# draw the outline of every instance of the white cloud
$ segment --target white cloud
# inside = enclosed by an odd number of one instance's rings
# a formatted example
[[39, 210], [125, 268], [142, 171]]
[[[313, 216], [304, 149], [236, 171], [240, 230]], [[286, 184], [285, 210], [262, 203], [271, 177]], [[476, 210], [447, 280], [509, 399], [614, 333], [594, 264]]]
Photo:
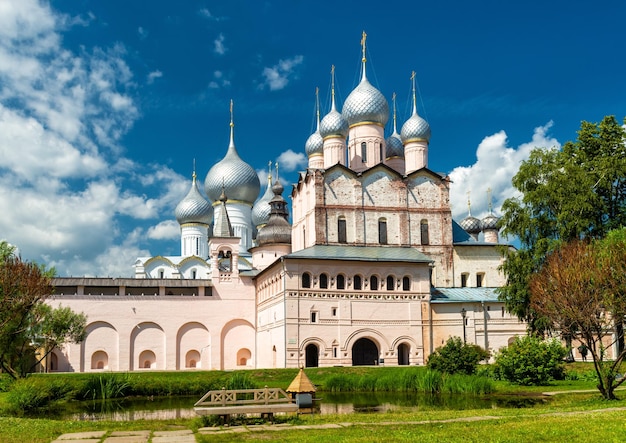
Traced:
[[261, 88], [269, 87], [270, 90], [280, 90], [286, 87], [289, 81], [290, 77], [294, 75], [296, 67], [303, 63], [304, 57], [301, 55], [297, 55], [289, 59], [281, 60], [272, 67], [265, 67], [262, 73], [264, 80], [260, 87]]
[[175, 240], [180, 238], [180, 225], [174, 220], [166, 220], [159, 223], [155, 226], [153, 226], [148, 229], [147, 236], [149, 239], [162, 240]]
[[491, 189], [493, 209], [497, 216], [504, 200], [515, 196], [515, 191], [511, 183], [512, 178], [517, 172], [522, 161], [527, 160], [531, 151], [534, 147], [545, 148], [560, 147], [560, 143], [554, 138], [549, 136], [548, 132], [553, 123], [549, 122], [544, 126], [535, 128], [531, 141], [520, 145], [516, 148], [509, 147], [506, 133], [502, 131], [484, 138], [477, 148], [477, 160], [473, 165], [465, 167], [457, 167], [449, 174], [452, 181], [450, 195], [453, 219], [459, 221], [468, 215], [468, 191], [470, 192], [471, 210], [473, 216], [481, 218], [488, 214], [488, 201], [487, 189]]
[[308, 161], [304, 153], [298, 152], [289, 149], [283, 152], [278, 156], [277, 161], [279, 164], [279, 168], [284, 171], [289, 172], [302, 169], [306, 167], [308, 163]]
[[224, 36], [221, 32], [218, 37], [214, 40], [214, 52], [218, 54], [223, 55], [226, 51], [227, 50], [224, 45], [225, 36], [224, 38]]
[[159, 70], [155, 70], [157, 71], [150, 72], [147, 77], [147, 83], [150, 84], [154, 83], [155, 80], [162, 77], [163, 75], [163, 73]]
[[[164, 235], [163, 227], [150, 231], [151, 220], [170, 213], [189, 188], [189, 181], [163, 166], [137, 164], [121, 155], [120, 141], [139, 116], [132, 73], [125, 61], [126, 52], [123, 46], [89, 49], [82, 46], [77, 54], [62, 47], [61, 33], [70, 26], [87, 24], [87, 19], [72, 18], [53, 12], [48, 3], [35, 0], [0, 1], [0, 171], [0, 231], [9, 242], [18, 245], [24, 258], [56, 267], [60, 275], [132, 275], [131, 265], [137, 256], [150, 255], [143, 245], [154, 235]], [[158, 70], [150, 74], [154, 78], [161, 75]]]
[[211, 13], [209, 9], [205, 8], [203, 8], [198, 11], [198, 14], [202, 17], [203, 17], [212, 21], [221, 21], [225, 19], [224, 17], [215, 16]]
[[149, 33], [146, 29], [140, 26], [137, 30], [138, 35], [141, 40], [145, 40], [148, 37]]

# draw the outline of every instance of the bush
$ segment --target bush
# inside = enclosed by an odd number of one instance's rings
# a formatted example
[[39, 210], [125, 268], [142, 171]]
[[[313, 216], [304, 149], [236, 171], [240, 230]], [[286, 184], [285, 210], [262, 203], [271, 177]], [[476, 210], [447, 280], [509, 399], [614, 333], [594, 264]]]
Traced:
[[520, 385], [544, 385], [555, 379], [563, 379], [565, 374], [565, 364], [563, 359], [568, 353], [567, 349], [557, 340], [544, 340], [532, 336], [516, 337], [514, 342], [507, 348], [503, 348], [495, 355], [494, 375], [498, 378]]
[[468, 375], [474, 374], [479, 362], [488, 358], [490, 354], [479, 346], [472, 344], [464, 344], [459, 337], [450, 337], [444, 346], [436, 349], [434, 353], [430, 355], [427, 365], [429, 369], [438, 371], [442, 373], [453, 374], [460, 373]]

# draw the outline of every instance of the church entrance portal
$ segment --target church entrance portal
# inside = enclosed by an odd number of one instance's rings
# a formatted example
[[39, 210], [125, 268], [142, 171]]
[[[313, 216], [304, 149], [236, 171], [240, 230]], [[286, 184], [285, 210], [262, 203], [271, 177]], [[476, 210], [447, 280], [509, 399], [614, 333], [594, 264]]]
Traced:
[[306, 346], [305, 353], [305, 363], [306, 367], [318, 367], [318, 363], [319, 352], [318, 347], [314, 344], [310, 344]]
[[409, 365], [409, 347], [407, 344], [403, 343], [398, 346], [398, 365]]
[[372, 365], [376, 365], [378, 362], [379, 353], [378, 349], [376, 345], [372, 340], [365, 338], [361, 338], [354, 343], [352, 350], [352, 366]]

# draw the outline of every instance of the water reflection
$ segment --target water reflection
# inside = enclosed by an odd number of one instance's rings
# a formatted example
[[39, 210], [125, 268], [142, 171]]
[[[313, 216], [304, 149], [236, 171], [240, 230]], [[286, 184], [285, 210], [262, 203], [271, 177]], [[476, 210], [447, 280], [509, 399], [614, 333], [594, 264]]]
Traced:
[[[509, 408], [513, 407], [526, 408], [548, 401], [546, 398], [537, 396], [498, 396], [480, 397], [457, 395], [433, 395], [398, 393], [320, 393], [319, 409], [322, 414], [381, 413], [403, 409], [422, 410], [452, 410], [475, 409]], [[130, 421], [142, 419], [160, 420], [197, 417], [192, 405], [199, 399], [195, 397], [169, 397], [151, 399], [143, 398], [103, 401], [87, 401], [68, 404], [66, 408], [55, 410], [57, 418], [84, 421], [108, 420], [113, 421]], [[45, 415], [50, 417], [50, 410]]]

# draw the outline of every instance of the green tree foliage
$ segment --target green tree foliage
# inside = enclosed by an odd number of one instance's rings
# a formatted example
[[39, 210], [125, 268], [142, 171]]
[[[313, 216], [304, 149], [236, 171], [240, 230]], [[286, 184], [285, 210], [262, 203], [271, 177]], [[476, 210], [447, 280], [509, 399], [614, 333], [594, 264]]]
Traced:
[[459, 373], [470, 375], [475, 373], [478, 363], [482, 360], [488, 359], [490, 355], [489, 352], [474, 344], [466, 344], [458, 337], [450, 337], [444, 346], [436, 349], [434, 353], [430, 355], [427, 364], [428, 368], [434, 370], [444, 373], [451, 374]]
[[562, 346], [558, 340], [546, 340], [533, 336], [525, 336], [517, 337], [513, 343], [507, 347], [503, 348], [495, 354], [494, 375], [499, 378], [521, 385], [544, 385], [555, 379], [562, 379], [564, 375], [564, 363], [563, 359], [569, 351]]
[[566, 143], [562, 149], [534, 149], [527, 160], [523, 162], [513, 180], [513, 185], [520, 193], [519, 197], [507, 199], [502, 206], [503, 216], [501, 221], [504, 235], [520, 238], [520, 250], [504, 250], [505, 260], [501, 268], [507, 279], [507, 284], [498, 290], [500, 299], [504, 301], [508, 310], [530, 325], [531, 330], [542, 331], [549, 324], [531, 308], [528, 282], [531, 275], [540, 269], [547, 255], [562, 243], [581, 238], [603, 238], [610, 230], [626, 225], [626, 132], [613, 116], [607, 116], [599, 124], [582, 122], [576, 141]]
[[68, 342], [78, 342], [84, 339], [86, 320], [84, 314], [77, 314], [66, 308], [53, 309], [44, 303], [46, 298], [52, 293], [51, 278], [54, 272], [34, 263], [24, 261], [14, 253], [15, 248], [4, 242], [0, 242], [0, 368], [14, 378], [22, 377], [33, 370], [39, 362], [47, 356], [55, 346], [60, 346]]
[[[578, 240], [567, 243], [551, 253], [540, 270], [530, 279], [531, 301], [531, 308], [548, 320], [551, 328], [560, 330], [562, 334], [578, 340], [586, 346], [592, 357], [598, 380], [598, 389], [606, 399], [615, 399], [614, 390], [626, 380], [622, 374], [618, 376], [626, 351], [615, 346], [620, 337], [616, 332], [623, 322], [626, 311], [626, 228], [610, 232], [604, 239], [591, 242]], [[615, 358], [607, 361], [606, 350], [613, 348], [618, 349]]]

